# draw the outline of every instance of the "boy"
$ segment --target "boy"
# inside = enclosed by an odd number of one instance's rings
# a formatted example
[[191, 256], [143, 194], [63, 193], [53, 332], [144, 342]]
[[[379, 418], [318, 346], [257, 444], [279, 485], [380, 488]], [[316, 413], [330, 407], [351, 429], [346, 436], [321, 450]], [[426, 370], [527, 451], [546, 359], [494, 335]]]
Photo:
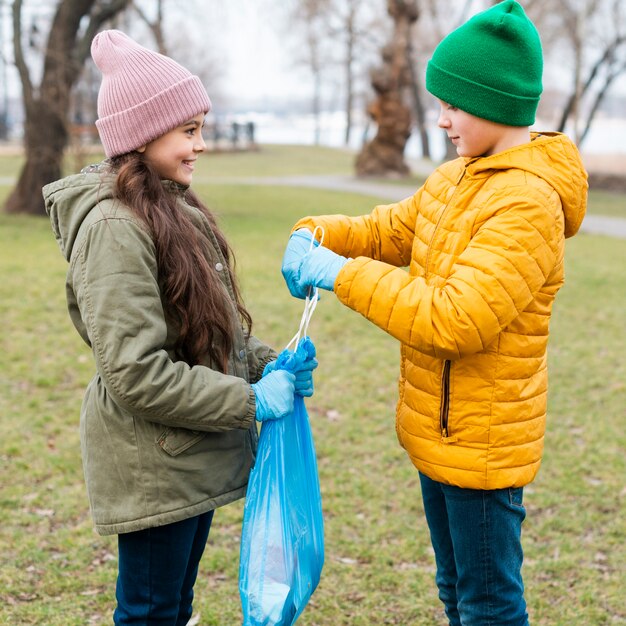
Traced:
[[[401, 341], [401, 366], [396, 424], [398, 439], [419, 471], [426, 517], [435, 553], [439, 593], [451, 625], [527, 625], [528, 617], [523, 593], [521, 527], [524, 518], [523, 487], [535, 478], [541, 460], [546, 417], [547, 371], [546, 351], [550, 316], [555, 295], [563, 283], [564, 240], [577, 232], [586, 210], [587, 178], [577, 149], [566, 136], [555, 133], [530, 133], [542, 89], [542, 50], [537, 30], [516, 1], [506, 0], [471, 19], [441, 41], [427, 67], [426, 87], [440, 102], [439, 126], [446, 131], [460, 158], [439, 166], [414, 196], [392, 205], [376, 207], [371, 214], [353, 218], [339, 215], [308, 217], [297, 222], [285, 253], [282, 271], [292, 294], [302, 298], [310, 285], [336, 291], [338, 299]], [[324, 244], [309, 251], [313, 228], [324, 228]]]

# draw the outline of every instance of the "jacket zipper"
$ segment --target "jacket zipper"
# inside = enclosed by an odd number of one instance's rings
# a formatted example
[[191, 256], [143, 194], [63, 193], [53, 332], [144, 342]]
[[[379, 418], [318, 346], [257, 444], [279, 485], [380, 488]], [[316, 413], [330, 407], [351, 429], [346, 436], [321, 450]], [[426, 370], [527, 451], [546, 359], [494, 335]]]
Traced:
[[450, 383], [450, 379], [451, 361], [445, 359], [442, 374], [442, 396], [440, 408], [440, 424], [443, 443], [454, 443], [458, 438], [450, 436], [449, 425], [448, 421], [449, 419]]

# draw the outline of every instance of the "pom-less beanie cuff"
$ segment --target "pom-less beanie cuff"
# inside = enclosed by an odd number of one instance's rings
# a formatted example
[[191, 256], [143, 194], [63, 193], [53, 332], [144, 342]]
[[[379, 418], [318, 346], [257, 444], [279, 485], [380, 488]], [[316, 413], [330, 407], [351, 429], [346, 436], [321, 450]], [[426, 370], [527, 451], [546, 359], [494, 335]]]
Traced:
[[514, 0], [505, 0], [488, 9], [477, 14], [445, 37], [436, 48], [426, 68], [426, 89], [442, 101], [480, 118], [511, 126], [529, 126], [533, 124], [542, 89], [543, 56], [539, 34], [519, 3]]
[[540, 95], [532, 96], [513, 95], [488, 86], [477, 83], [443, 70], [430, 61], [427, 66], [426, 89], [439, 99], [449, 104], [475, 116], [509, 126], [531, 126], [535, 121], [536, 110], [540, 100]]
[[211, 102], [198, 76], [190, 76], [182, 81], [173, 85], [166, 90], [135, 106], [97, 120], [96, 124], [107, 158], [130, 152], [143, 146], [201, 113], [207, 113], [211, 108]]

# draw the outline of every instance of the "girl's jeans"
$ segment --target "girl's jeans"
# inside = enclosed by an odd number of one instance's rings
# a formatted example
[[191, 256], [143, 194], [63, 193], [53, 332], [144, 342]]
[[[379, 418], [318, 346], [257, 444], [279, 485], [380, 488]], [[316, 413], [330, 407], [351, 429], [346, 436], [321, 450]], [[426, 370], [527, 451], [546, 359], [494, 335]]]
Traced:
[[192, 614], [193, 589], [198, 570], [198, 566], [207, 541], [213, 515], [213, 510], [199, 516], [168, 525], [118, 535], [119, 567], [116, 591], [117, 607], [114, 613], [115, 625], [174, 626], [185, 626]]
[[523, 555], [521, 544], [521, 526], [526, 514], [522, 502], [523, 488], [502, 489], [487, 491], [458, 488], [433, 481], [420, 473], [423, 500], [437, 567], [436, 581], [450, 626], [528, 626], [528, 621], [521, 570]]

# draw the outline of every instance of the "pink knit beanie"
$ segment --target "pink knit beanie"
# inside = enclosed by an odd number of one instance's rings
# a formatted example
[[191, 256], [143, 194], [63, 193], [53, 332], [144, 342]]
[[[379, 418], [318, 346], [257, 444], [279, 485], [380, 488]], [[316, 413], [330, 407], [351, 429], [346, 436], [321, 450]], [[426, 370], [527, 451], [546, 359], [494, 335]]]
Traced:
[[201, 113], [207, 113], [211, 108], [211, 102], [199, 78], [171, 59], [143, 47], [118, 30], [108, 30], [98, 33], [92, 43], [91, 50], [92, 58], [103, 75], [98, 97], [98, 118], [96, 125], [107, 157], [112, 157], [132, 151], [146, 144]]

